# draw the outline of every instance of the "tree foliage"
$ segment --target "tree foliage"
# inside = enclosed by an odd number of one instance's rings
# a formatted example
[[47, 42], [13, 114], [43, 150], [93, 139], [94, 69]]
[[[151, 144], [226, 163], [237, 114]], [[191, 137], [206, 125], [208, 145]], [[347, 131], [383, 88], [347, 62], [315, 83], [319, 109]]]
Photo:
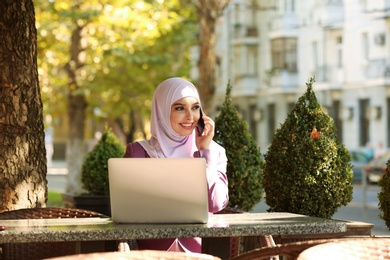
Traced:
[[319, 217], [328, 218], [332, 217], [339, 207], [348, 204], [352, 199], [352, 178], [353, 178], [350, 154], [343, 144], [338, 143], [336, 131], [333, 120], [324, 110], [318, 102], [312, 87], [315, 78], [311, 78], [307, 84], [307, 91], [298, 101], [286, 120], [277, 130], [268, 151], [265, 156], [264, 179], [264, 187], [266, 195], [266, 203], [270, 206], [269, 211], [283, 212], [289, 212]]
[[127, 124], [130, 109], [145, 111], [145, 115], [149, 114], [149, 103], [155, 87], [164, 79], [171, 76], [188, 76], [190, 69], [189, 46], [194, 43], [196, 29], [193, 16], [195, 10], [181, 8], [180, 1], [141, 1], [129, 0], [99, 1], [95, 0], [87, 1], [73, 1], [67, 0], [53, 1], [35, 0], [37, 18], [40, 77], [44, 99], [46, 114], [51, 114], [55, 117], [63, 115], [66, 110], [66, 96], [69, 90], [64, 67], [69, 60], [69, 50], [72, 31], [76, 25], [82, 26], [82, 58], [83, 64], [77, 73], [79, 89], [86, 97], [88, 104], [88, 115], [92, 116], [97, 114], [106, 118], [114, 118], [121, 117]]
[[229, 81], [227, 87], [225, 100], [221, 108], [220, 114], [216, 117], [215, 124], [216, 130], [215, 137], [215, 141], [225, 148], [228, 160], [227, 172], [229, 187], [229, 207], [237, 208], [248, 211], [252, 209], [261, 200], [263, 193], [262, 184], [263, 176], [262, 174], [263, 160], [261, 156], [260, 149], [250, 133], [247, 123], [239, 116], [238, 112], [232, 103], [231, 96], [231, 91], [232, 87]]
[[379, 204], [379, 209], [381, 212], [379, 216], [379, 217], [385, 221], [385, 223], [389, 230], [390, 230], [390, 160], [388, 160], [386, 164], [386, 169], [385, 173], [381, 179], [379, 180], [378, 184], [381, 190], [378, 194]]
[[[64, 0], [54, 1], [36, 0], [40, 69], [40, 74], [46, 114], [52, 114], [55, 121], [64, 114], [68, 114], [66, 121], [69, 125], [66, 152], [66, 158], [69, 170], [67, 186], [67, 192], [81, 192], [80, 181], [80, 173], [85, 144], [85, 134], [91, 137], [85, 131], [87, 119], [95, 117], [109, 122], [118, 122], [122, 134], [130, 129], [134, 131], [132, 119], [138, 114], [138, 118], [149, 113], [152, 93], [155, 87], [164, 79], [171, 76], [188, 76], [190, 68], [188, 49], [195, 36], [190, 10], [181, 8], [181, 1], [172, 1], [106, 0], [76, 1]], [[143, 131], [143, 125], [139, 125], [140, 131]]]

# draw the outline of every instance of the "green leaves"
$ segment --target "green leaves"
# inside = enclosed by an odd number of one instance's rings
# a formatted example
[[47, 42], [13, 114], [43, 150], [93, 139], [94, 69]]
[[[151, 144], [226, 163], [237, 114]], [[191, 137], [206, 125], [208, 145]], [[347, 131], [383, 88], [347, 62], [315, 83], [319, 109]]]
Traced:
[[81, 176], [83, 185], [87, 192], [92, 195], [109, 195], [108, 162], [107, 164], [108, 159], [113, 158], [119, 158], [123, 157], [125, 151], [124, 148], [120, 143], [116, 136], [112, 133], [110, 128], [106, 127], [106, 128], [101, 138], [93, 149], [86, 156], [82, 165], [82, 169]]
[[229, 206], [248, 211], [252, 209], [261, 200], [263, 192], [262, 187], [262, 174], [263, 160], [261, 156], [260, 150], [250, 133], [246, 123], [239, 115], [236, 109], [231, 102], [231, 91], [232, 87], [229, 81], [227, 88], [225, 99], [220, 112], [215, 121], [216, 127], [215, 141], [225, 148], [228, 160], [227, 171], [229, 186]]
[[156, 86], [167, 77], [174, 76], [188, 76], [191, 68], [189, 49], [194, 43], [196, 39], [196, 20], [192, 17], [196, 11], [195, 6], [187, 6], [183, 7], [181, 1], [168, 1], [108, 0], [74, 1], [66, 0], [54, 1], [36, 0], [35, 5], [38, 35], [38, 54], [40, 85], [44, 102], [45, 114], [50, 114], [56, 119], [67, 113], [66, 100], [69, 90], [67, 77], [63, 67], [71, 60], [71, 33], [78, 27], [82, 28], [81, 36], [82, 50], [79, 56], [83, 64], [77, 68], [76, 73], [77, 84], [79, 93], [85, 96], [88, 103], [89, 116], [93, 115], [94, 109], [98, 109], [109, 120], [116, 120], [120, 118], [123, 123], [128, 126], [128, 116], [131, 110], [137, 110], [142, 115], [150, 115], [149, 106], [144, 105], [151, 97]]
[[269, 211], [279, 212], [283, 211], [320, 217], [330, 218], [341, 205], [347, 205], [352, 199], [352, 169], [349, 151], [337, 140], [336, 130], [333, 120], [324, 110], [318, 102], [312, 88], [315, 78], [311, 78], [307, 84], [307, 92], [301, 96], [295, 106], [282, 125], [277, 130], [265, 157], [264, 176], [264, 187], [266, 195], [266, 202], [270, 207]]
[[386, 226], [390, 229], [390, 160], [388, 160], [386, 164], [386, 171], [381, 179], [379, 180], [378, 185], [380, 186], [381, 190], [378, 194], [379, 204], [378, 204], [380, 212], [379, 217], [385, 221]]

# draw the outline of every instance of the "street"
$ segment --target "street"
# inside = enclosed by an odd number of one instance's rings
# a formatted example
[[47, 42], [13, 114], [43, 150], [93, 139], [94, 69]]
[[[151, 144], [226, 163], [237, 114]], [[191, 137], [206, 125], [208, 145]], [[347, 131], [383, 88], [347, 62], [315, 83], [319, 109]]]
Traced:
[[[366, 192], [365, 193], [362, 184], [354, 184], [353, 195], [353, 199], [347, 206], [339, 208], [339, 209], [332, 218], [335, 219], [355, 221], [366, 222], [371, 223], [375, 225], [372, 231], [372, 235], [390, 235], [390, 231], [386, 226], [384, 220], [380, 219], [378, 215], [382, 212], [378, 208], [378, 200], [377, 195], [380, 191], [380, 187], [376, 184], [368, 185]], [[48, 173], [47, 177], [48, 183], [48, 188], [51, 190], [55, 190], [61, 192], [65, 191], [67, 171], [65, 162], [59, 161], [53, 161], [52, 167], [48, 167]], [[263, 198], [262, 201], [254, 208], [253, 212], [266, 212], [268, 208]]]
[[[371, 223], [375, 225], [372, 231], [372, 235], [390, 235], [390, 231], [386, 226], [384, 220], [380, 219], [378, 215], [382, 212], [378, 208], [378, 200], [377, 195], [380, 191], [380, 187], [375, 184], [368, 186], [365, 194], [361, 184], [354, 184], [353, 191], [353, 199], [347, 206], [339, 208], [339, 210], [334, 214], [332, 218], [335, 219], [355, 221], [366, 222]], [[254, 208], [253, 212], [266, 212], [268, 208], [263, 198], [263, 200]]]

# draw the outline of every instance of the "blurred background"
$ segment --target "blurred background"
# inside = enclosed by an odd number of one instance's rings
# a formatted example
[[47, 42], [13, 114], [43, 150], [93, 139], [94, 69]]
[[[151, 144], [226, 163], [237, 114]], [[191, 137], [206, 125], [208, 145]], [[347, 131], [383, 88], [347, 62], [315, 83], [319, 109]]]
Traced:
[[[339, 141], [350, 150], [354, 167], [354, 202], [358, 203], [358, 212], [345, 213], [351, 217], [358, 216], [363, 221], [378, 221], [377, 203], [378, 181], [389, 157], [390, 135], [390, 2], [386, 0], [275, 0], [188, 1], [176, 0], [112, 0], [70, 1], [34, 0], [38, 36], [38, 56], [40, 85], [44, 107], [47, 155], [50, 175], [59, 167], [64, 175], [77, 176], [84, 153], [92, 149], [107, 123], [124, 144], [149, 137], [149, 117], [153, 91], [162, 80], [174, 76], [187, 77], [199, 88], [206, 114], [215, 117], [224, 99], [227, 83], [231, 81], [233, 102], [250, 129], [262, 152], [266, 153], [276, 130], [284, 121], [300, 96], [305, 92], [308, 79], [314, 75], [316, 81], [313, 87], [319, 102], [333, 119], [338, 132]], [[63, 189], [77, 189], [76, 184], [69, 185], [70, 176]], [[49, 189], [54, 182], [49, 180]]]

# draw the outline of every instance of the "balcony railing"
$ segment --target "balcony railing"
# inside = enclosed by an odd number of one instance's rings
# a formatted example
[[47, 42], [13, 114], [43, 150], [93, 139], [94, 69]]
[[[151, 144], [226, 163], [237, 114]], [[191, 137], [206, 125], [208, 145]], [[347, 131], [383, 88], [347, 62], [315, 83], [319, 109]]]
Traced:
[[375, 60], [369, 60], [363, 69], [365, 73], [366, 78], [369, 79], [388, 78], [390, 78], [390, 60], [382, 59], [379, 59]]
[[257, 27], [253, 26], [245, 26], [247, 25], [236, 23], [238, 24], [234, 24], [233, 38], [235, 39], [252, 37], [256, 38], [258, 35], [258, 31]]
[[321, 66], [312, 71], [312, 75], [315, 76], [317, 82], [326, 82], [334, 84], [343, 83], [344, 81], [344, 72], [343, 68], [331, 66]]
[[323, 5], [343, 5], [343, 0], [320, 0], [322, 1], [317, 1], [317, 4], [318, 6]]
[[314, 18], [318, 23], [320, 25], [324, 27], [339, 28], [342, 26], [344, 19], [344, 6], [343, 1], [339, 0], [318, 0], [316, 3], [316, 8], [312, 11], [314, 11], [313, 14]]
[[[362, 68], [365, 78], [370, 80], [373, 79], [386, 79], [390, 80], [390, 60], [382, 59], [377, 59], [375, 60], [370, 60], [365, 63]], [[321, 66], [312, 71], [311, 74], [315, 77], [317, 82], [339, 83], [343, 83], [345, 79], [344, 76], [344, 69], [342, 68], [331, 66]]]
[[279, 70], [275, 71], [271, 76], [270, 74], [270, 79], [269, 83], [271, 88], [278, 88], [282, 91], [287, 91], [297, 87], [299, 85], [298, 82], [298, 74], [295, 72], [290, 72], [286, 70]]
[[292, 29], [296, 29], [297, 27], [297, 19], [296, 15], [292, 14], [284, 14], [286, 15], [276, 17], [271, 20], [270, 27], [270, 31], [282, 31]]
[[239, 76], [235, 77], [234, 82], [235, 93], [239, 95], [247, 96], [251, 96], [255, 95], [259, 87], [259, 81], [257, 76], [252, 74], [242, 74]]
[[367, 14], [376, 18], [390, 18], [390, 0], [374, 0], [376, 1], [368, 0], [362, 0], [361, 2], [363, 10]]

